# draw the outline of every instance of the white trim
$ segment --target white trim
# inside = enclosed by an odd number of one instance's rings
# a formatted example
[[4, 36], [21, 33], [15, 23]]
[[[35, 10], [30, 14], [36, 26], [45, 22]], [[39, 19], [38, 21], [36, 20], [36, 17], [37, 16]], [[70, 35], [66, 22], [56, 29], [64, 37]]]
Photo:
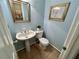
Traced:
[[[23, 47], [19, 49], [15, 52], [18, 52], [24, 49], [26, 47]], [[36, 41], [31, 44], [32, 45], [36, 43], [36, 42]]]
[[[0, 17], [3, 17], [0, 19], [1, 27], [2, 27], [2, 29], [3, 30], [2, 33], [3, 33], [3, 36], [5, 36], [3, 37], [4, 38], [4, 41], [5, 43], [4, 44], [5, 45], [4, 48], [6, 48], [7, 46], [10, 47], [10, 49], [8, 47], [5, 52], [9, 49], [9, 50], [13, 50], [8, 53], [9, 56], [7, 56], [7, 53], [3, 55], [8, 57], [8, 58], [13, 57], [13, 59], [18, 59], [17, 55], [13, 44], [13, 40], [12, 40], [11, 34], [8, 28], [7, 22], [5, 21], [5, 18], [4, 18], [5, 15], [4, 15], [4, 13], [3, 13], [4, 11], [2, 11], [4, 9], [2, 8], [3, 7], [3, 5], [0, 5]], [[1, 50], [4, 51], [4, 50]], [[6, 2], [7, 3], [7, 2]], [[6, 45], [5, 44], [6, 44]], [[13, 55], [12, 55], [13, 54]]]
[[57, 47], [50, 43], [49, 44], [59, 52], [61, 53], [61, 52]]
[[14, 40], [16, 41], [13, 41], [13, 43], [18, 43], [18, 40]]
[[[50, 43], [49, 44], [59, 52], [61, 53], [61, 52], [57, 47]], [[24, 49], [26, 47], [22, 47], [22, 48], [17, 50], [16, 52], [18, 52]], [[37, 42], [33, 42], [31, 45], [35, 44]]]
[[75, 16], [72, 23], [68, 34], [65, 42], [64, 45], [67, 49], [65, 50], [67, 51], [62, 50], [60, 55], [59, 58], [60, 59], [67, 59], [65, 58], [69, 57], [70, 51], [72, 50], [72, 46], [73, 46], [76, 39], [79, 33], [78, 29], [79, 31], [79, 21], [78, 17], [79, 13], [79, 6], [76, 12]]
[[18, 52], [24, 49], [26, 47], [23, 47], [19, 49], [15, 52]]

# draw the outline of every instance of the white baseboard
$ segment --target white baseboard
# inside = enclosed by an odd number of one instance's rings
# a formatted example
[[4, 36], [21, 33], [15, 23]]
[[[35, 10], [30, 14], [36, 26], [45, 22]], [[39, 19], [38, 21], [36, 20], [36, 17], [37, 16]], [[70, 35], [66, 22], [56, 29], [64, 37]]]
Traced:
[[48, 43], [58, 51], [61, 53], [61, 52], [58, 48], [53, 45], [54, 44]]
[[[15, 52], [18, 52], [24, 49], [26, 47], [23, 47], [19, 49]], [[33, 42], [31, 45], [35, 44], [37, 42]]]
[[[48, 43], [58, 51], [61, 53], [61, 52], [58, 48], [53, 45], [54, 44]], [[23, 50], [25, 47], [21, 47], [23, 48], [17, 50], [16, 52]], [[37, 42], [33, 42], [31, 45], [35, 44]]]
[[15, 52], [18, 52], [24, 49], [26, 47], [23, 47], [19, 49]]

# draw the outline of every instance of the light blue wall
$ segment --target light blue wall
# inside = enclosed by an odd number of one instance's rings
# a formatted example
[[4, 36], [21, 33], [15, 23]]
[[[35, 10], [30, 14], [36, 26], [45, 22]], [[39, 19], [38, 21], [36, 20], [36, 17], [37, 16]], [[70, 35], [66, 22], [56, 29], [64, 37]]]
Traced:
[[[49, 18], [49, 14], [50, 6], [52, 6], [59, 3], [65, 2], [67, 1], [65, 0], [30, 0], [31, 6], [31, 23], [14, 23], [11, 15], [10, 9], [7, 4], [6, 1], [7, 0], [0, 0], [1, 4], [3, 8], [3, 13], [8, 24], [10, 31], [12, 35], [14, 41], [16, 39], [15, 36], [16, 32], [20, 31], [23, 27], [26, 27], [28, 29], [32, 28], [30, 29], [35, 29], [37, 25], [41, 25], [43, 28], [43, 22], [44, 24], [44, 29], [46, 36], [50, 42], [50, 43], [54, 45], [60, 50], [61, 50], [67, 34], [69, 30], [71, 24], [73, 20], [73, 18], [75, 14], [77, 8], [79, 4], [79, 2], [78, 4], [79, 0], [71, 0], [67, 0], [68, 3], [70, 1], [71, 3], [70, 7], [64, 22], [58, 22], [50, 20], [49, 20], [48, 16]], [[17, 49], [18, 49], [24, 46], [23, 43], [24, 42], [20, 42], [16, 44], [15, 45]], [[45, 11], [45, 15], [44, 16], [44, 11]], [[44, 9], [45, 7], [45, 10]]]
[[[15, 40], [16, 40], [15, 36], [18, 31], [19, 31], [24, 27], [26, 27], [28, 29], [32, 28], [30, 29], [35, 29], [37, 25], [41, 25], [43, 28], [44, 18], [44, 9], [45, 5], [44, 7], [45, 0], [30, 0], [31, 8], [31, 22], [29, 23], [14, 23], [12, 18], [10, 9], [6, 1], [8, 0], [2, 0], [1, 2], [4, 16], [7, 22], [11, 33], [14, 41]], [[15, 43], [16, 49], [22, 48], [20, 47], [23, 47], [23, 42], [20, 42], [16, 44]]]
[[[73, 18], [75, 14], [77, 8], [79, 4], [79, 0], [46, 0], [45, 5], [45, 9], [44, 22], [44, 29], [46, 36], [50, 42], [52, 44], [58, 48], [60, 50], [61, 50], [63, 45], [66, 38], [66, 36], [68, 32], [70, 27], [73, 20]], [[70, 2], [71, 3], [69, 9], [69, 10], [66, 17], [64, 22], [58, 22], [50, 20], [49, 21], [49, 16], [50, 6], [52, 6], [59, 3], [63, 3], [61, 2]]]

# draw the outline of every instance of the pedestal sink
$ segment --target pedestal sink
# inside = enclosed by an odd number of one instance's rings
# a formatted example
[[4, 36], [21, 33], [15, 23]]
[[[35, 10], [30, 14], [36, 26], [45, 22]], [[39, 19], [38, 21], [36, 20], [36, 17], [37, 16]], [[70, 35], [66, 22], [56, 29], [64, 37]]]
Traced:
[[25, 43], [27, 52], [30, 52], [30, 46], [29, 39], [34, 37], [36, 34], [37, 33], [32, 30], [24, 30], [24, 31], [16, 33], [16, 36], [17, 40], [25, 40]]

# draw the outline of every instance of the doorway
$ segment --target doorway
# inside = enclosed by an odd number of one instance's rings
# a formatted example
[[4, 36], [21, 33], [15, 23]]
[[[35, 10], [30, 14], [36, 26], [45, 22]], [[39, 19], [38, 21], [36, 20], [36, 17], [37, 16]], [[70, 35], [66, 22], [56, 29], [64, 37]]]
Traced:
[[78, 51], [78, 47], [79, 49], [77, 41], [78, 43], [79, 41], [79, 37], [78, 39], [79, 35], [79, 7], [78, 7], [74, 18], [71, 26], [68, 34], [66, 40], [64, 44], [65, 50], [63, 48], [59, 57], [59, 59], [74, 59], [74, 58], [76, 55]]

